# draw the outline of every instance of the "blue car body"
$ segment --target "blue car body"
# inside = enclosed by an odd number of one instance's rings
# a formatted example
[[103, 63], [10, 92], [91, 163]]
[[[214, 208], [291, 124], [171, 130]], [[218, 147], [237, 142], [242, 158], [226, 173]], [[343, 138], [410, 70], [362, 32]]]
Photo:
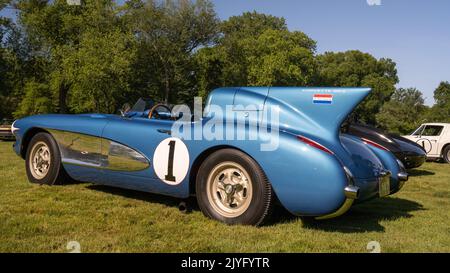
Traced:
[[[346, 212], [353, 203], [365, 201], [380, 196], [380, 184], [389, 179], [389, 194], [397, 191], [403, 186], [404, 169], [391, 153], [369, 145], [356, 137], [339, 133], [340, 127], [345, 118], [370, 92], [370, 88], [311, 88], [289, 87], [240, 87], [236, 88], [220, 88], [211, 92], [206, 101], [203, 117], [197, 120], [185, 120], [185, 130], [191, 128], [191, 135], [195, 134], [195, 128], [202, 128], [216, 123], [223, 127], [242, 125], [239, 129], [250, 135], [256, 129], [247, 125], [252, 122], [268, 124], [268, 132], [258, 132], [258, 138], [254, 140], [204, 139], [187, 138], [185, 134], [173, 130], [174, 120], [149, 119], [146, 113], [135, 113], [131, 115], [89, 114], [71, 115], [55, 114], [30, 116], [14, 122], [16, 141], [14, 148], [17, 154], [25, 157], [27, 146], [33, 135], [42, 131], [50, 133], [58, 142], [64, 168], [71, 177], [78, 180], [185, 198], [195, 193], [195, 179], [198, 168], [207, 155], [226, 147], [237, 149], [247, 154], [259, 164], [269, 180], [278, 199], [285, 208], [295, 215], [314, 216], [320, 219], [338, 216]], [[155, 172], [155, 151], [161, 142], [172, 137], [181, 139], [187, 147], [188, 159], [174, 164], [187, 164], [187, 173], [178, 184], [165, 183]], [[278, 109], [279, 121], [276, 125], [278, 132], [278, 147], [272, 151], [261, 151], [261, 144], [271, 138], [274, 125], [266, 118], [268, 109]], [[235, 114], [231, 123], [225, 115], [212, 111], [212, 107], [225, 109], [229, 105]]]

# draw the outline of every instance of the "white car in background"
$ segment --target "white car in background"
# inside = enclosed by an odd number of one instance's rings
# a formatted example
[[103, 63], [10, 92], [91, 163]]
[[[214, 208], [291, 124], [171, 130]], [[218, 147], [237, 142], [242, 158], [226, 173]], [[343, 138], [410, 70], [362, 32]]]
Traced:
[[440, 158], [444, 159], [448, 163], [450, 163], [450, 123], [424, 123], [410, 135], [404, 136], [404, 137], [417, 143], [422, 146], [425, 150], [428, 158], [432, 159], [436, 159]]

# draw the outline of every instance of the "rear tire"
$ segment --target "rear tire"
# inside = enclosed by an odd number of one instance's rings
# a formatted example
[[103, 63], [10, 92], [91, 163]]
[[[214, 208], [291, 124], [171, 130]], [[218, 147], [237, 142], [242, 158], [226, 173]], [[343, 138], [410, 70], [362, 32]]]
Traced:
[[443, 158], [446, 163], [450, 163], [450, 145], [447, 145], [443, 150]]
[[250, 157], [246, 154], [237, 150], [231, 149], [224, 149], [213, 153], [204, 160], [198, 171], [196, 181], [196, 194], [198, 203], [200, 208], [205, 215], [213, 219], [229, 224], [260, 225], [267, 219], [273, 209], [274, 197], [271, 186], [266, 176], [260, 166]]
[[27, 148], [25, 166], [28, 179], [32, 183], [49, 185], [62, 184], [64, 182], [70, 180], [61, 163], [61, 158], [58, 146], [56, 142], [50, 134], [41, 132], [36, 134], [31, 140]]

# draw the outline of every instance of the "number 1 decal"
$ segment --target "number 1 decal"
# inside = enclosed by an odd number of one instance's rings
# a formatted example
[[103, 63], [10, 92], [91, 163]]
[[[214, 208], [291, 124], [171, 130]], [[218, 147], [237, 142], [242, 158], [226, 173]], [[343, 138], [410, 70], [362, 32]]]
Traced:
[[168, 164], [167, 173], [165, 177], [165, 180], [174, 182], [176, 180], [173, 174], [173, 169], [174, 153], [176, 141], [172, 140], [168, 144], [170, 148], [169, 149]]
[[166, 183], [170, 185], [176, 185], [182, 182], [186, 176], [189, 168], [189, 155], [187, 147], [181, 139], [173, 137], [171, 137], [161, 141], [155, 150], [153, 158], [153, 165], [155, 173], [159, 179]]
[[430, 153], [433, 147], [431, 141], [425, 138], [420, 138], [422, 139], [419, 139], [415, 142], [422, 146], [427, 154]]

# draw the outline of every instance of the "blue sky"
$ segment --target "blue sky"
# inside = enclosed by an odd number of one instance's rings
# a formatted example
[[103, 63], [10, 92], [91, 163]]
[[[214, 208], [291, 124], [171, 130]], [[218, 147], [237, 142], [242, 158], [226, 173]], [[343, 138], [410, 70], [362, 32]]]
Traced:
[[450, 0], [369, 0], [369, 2], [381, 2], [381, 5], [369, 5], [366, 0], [212, 0], [221, 19], [226, 19], [230, 16], [240, 14], [245, 11], [256, 11], [286, 18], [289, 30], [300, 30], [304, 32], [317, 42], [319, 54], [326, 51], [342, 51], [355, 49], [370, 53], [378, 58], [385, 57], [393, 59], [397, 64], [398, 74], [400, 81], [397, 87], [415, 87], [422, 91], [428, 105], [434, 104], [433, 91], [441, 81], [450, 81]]
[[[397, 87], [415, 87], [422, 91], [428, 105], [434, 104], [433, 91], [438, 85], [440, 81], [450, 81], [450, 0], [435, 0], [431, 1], [421, 0], [212, 0], [219, 17], [224, 20], [231, 16], [240, 14], [245, 11], [256, 11], [286, 18], [289, 30], [301, 30], [318, 42], [318, 54], [327, 51], [342, 51], [355, 49], [370, 53], [378, 58], [385, 57], [393, 59], [397, 64], [398, 74], [400, 81]], [[368, 2], [381, 2], [381, 5], [369, 5]], [[1, 15], [11, 15], [11, 11], [6, 10]]]

